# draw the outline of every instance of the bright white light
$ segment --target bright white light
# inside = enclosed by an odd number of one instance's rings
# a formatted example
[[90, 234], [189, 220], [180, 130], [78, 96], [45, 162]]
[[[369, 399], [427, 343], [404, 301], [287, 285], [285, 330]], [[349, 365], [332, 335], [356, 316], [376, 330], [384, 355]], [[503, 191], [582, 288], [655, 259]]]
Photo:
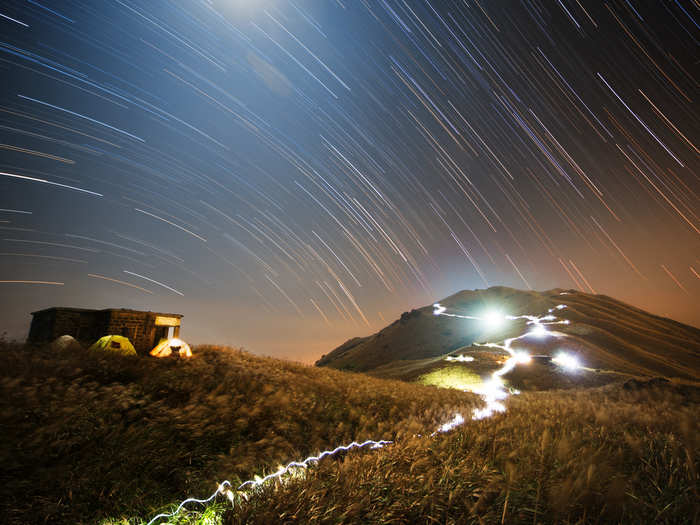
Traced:
[[[236, 488], [238, 494], [247, 500], [247, 493], [243, 489], [249, 490], [258, 486], [262, 485], [271, 480], [278, 479], [292, 471], [299, 468], [304, 469], [327, 456], [332, 456], [342, 451], [348, 451], [354, 448], [363, 448], [368, 446], [373, 449], [381, 448], [394, 442], [390, 441], [382, 440], [378, 441], [368, 440], [361, 443], [353, 442], [348, 445], [340, 446], [332, 450], [323, 451], [317, 456], [311, 456], [299, 462], [295, 461], [290, 463], [285, 466], [281, 466], [274, 472], [264, 477], [256, 476], [251, 480], [245, 481]], [[218, 494], [222, 494], [232, 501], [234, 500], [234, 496], [231, 483], [227, 480], [219, 484], [217, 489], [208, 499], [203, 499], [189, 498], [180, 503], [178, 507], [171, 513], [163, 513], [159, 514], [150, 520], [147, 525], [151, 525], [162, 518], [168, 519], [175, 516], [189, 503], [194, 503], [205, 504], [213, 500]], [[460, 424], [464, 421], [460, 414], [457, 414], [451, 422], [444, 425], [441, 429], [448, 425], [452, 425], [446, 431]]]
[[486, 324], [489, 329], [495, 329], [501, 326], [505, 322], [506, 318], [500, 311], [495, 310], [491, 310], [483, 316], [483, 320]]
[[542, 337], [547, 336], [549, 333], [545, 326], [542, 325], [538, 323], [533, 326], [533, 327], [528, 333], [529, 336]]
[[459, 355], [457, 356], [447, 356], [446, 359], [448, 361], [469, 362], [474, 361], [474, 357], [470, 356], [463, 355]]
[[514, 358], [517, 364], [527, 364], [531, 362], [532, 361], [531, 357], [527, 352], [523, 351], [516, 351], [514, 354], [513, 358]]
[[575, 370], [581, 367], [581, 365], [577, 357], [569, 354], [563, 353], [559, 353], [556, 357], [552, 359], [552, 362], [559, 365], [565, 369], [571, 371]]
[[503, 365], [499, 370], [495, 371], [492, 375], [493, 378], [497, 378], [510, 372], [516, 366], [517, 362], [517, 358], [513, 356], [507, 359], [506, 359]]
[[440, 315], [444, 313], [446, 309], [446, 308], [438, 303], [436, 303], [433, 305], [434, 311], [434, 315]]
[[473, 420], [479, 420], [489, 417], [496, 412], [505, 412], [506, 408], [500, 401], [508, 396], [508, 392], [504, 389], [504, 384], [500, 377], [494, 374], [490, 380], [485, 382], [480, 387], [473, 390], [473, 392], [479, 394], [485, 402], [486, 406], [482, 408], [474, 409], [473, 414]]
[[505, 399], [508, 394], [505, 390], [503, 381], [497, 376], [493, 376], [490, 380], [486, 381], [481, 385], [473, 389], [472, 392], [480, 395], [484, 398], [488, 405], [491, 401]]
[[461, 414], [457, 413], [452, 420], [440, 426], [436, 432], [441, 432], [439, 433], [447, 432], [460, 425], [464, 423], [464, 419]]
[[561, 304], [556, 306], [556, 309], [560, 310], [568, 307], [566, 306], [568, 305]]
[[475, 409], [473, 413], [473, 420], [479, 420], [484, 419], [494, 414], [492, 413], [498, 412], [500, 413], [505, 412], [506, 408], [502, 403], [496, 402], [491, 402], [486, 407], [479, 409]]

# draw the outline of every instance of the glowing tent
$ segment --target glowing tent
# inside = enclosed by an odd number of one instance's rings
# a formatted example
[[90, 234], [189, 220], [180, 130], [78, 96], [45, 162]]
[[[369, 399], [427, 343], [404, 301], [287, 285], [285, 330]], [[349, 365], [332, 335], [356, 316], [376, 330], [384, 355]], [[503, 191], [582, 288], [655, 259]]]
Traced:
[[82, 345], [73, 337], [69, 335], [64, 335], [57, 338], [51, 343], [50, 348], [54, 351], [68, 351], [83, 350]]
[[160, 358], [172, 356], [178, 356], [182, 358], [186, 357], [187, 358], [192, 357], [192, 352], [190, 346], [183, 341], [177, 338], [163, 340], [155, 347], [151, 350], [150, 355]]
[[101, 338], [89, 347], [89, 350], [98, 350], [117, 353], [123, 355], [137, 355], [134, 347], [127, 337], [116, 335], [108, 335]]

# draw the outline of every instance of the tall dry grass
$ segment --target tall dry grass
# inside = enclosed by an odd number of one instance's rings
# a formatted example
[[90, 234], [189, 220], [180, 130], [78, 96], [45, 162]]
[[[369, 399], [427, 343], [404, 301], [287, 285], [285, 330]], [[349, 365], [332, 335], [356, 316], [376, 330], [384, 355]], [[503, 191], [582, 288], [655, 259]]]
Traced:
[[255, 357], [245, 352], [222, 347], [199, 347], [190, 361], [162, 360], [94, 354], [86, 351], [62, 352], [5, 344], [0, 349], [0, 523], [93, 523], [105, 517], [151, 516], [156, 509], [190, 495], [209, 494], [222, 479], [241, 480], [269, 471], [279, 464], [355, 440], [374, 439], [400, 439], [450, 419], [455, 411], [469, 412], [478, 401], [471, 395], [306, 366], [269, 358]]
[[657, 381], [649, 383], [631, 381], [594, 388], [527, 393], [509, 398], [507, 413], [479, 422], [470, 421], [449, 433], [430, 437], [428, 433], [460, 411], [466, 417], [480, 401], [468, 394], [256, 357], [238, 350], [200, 346], [191, 361], [158, 360], [5, 345], [0, 348], [0, 466], [0, 523], [117, 523], [121, 517], [135, 524], [185, 497], [210, 495], [223, 478], [235, 482], [275, 470], [277, 465], [355, 440], [388, 439], [397, 443], [379, 450], [348, 453], [322, 462], [288, 482], [267, 484], [234, 510], [225, 500], [179, 523], [508, 523], [698, 523], [699, 392], [696, 388]]
[[667, 384], [637, 384], [633, 381], [596, 389], [526, 394], [512, 398], [507, 413], [459, 427], [452, 432], [432, 438], [407, 439], [376, 454], [347, 456], [342, 462], [323, 462], [305, 478], [264, 488], [245, 505], [225, 515], [224, 524], [260, 523], [417, 523], [474, 524], [515, 523], [521, 524], [562, 523], [690, 524], [699, 522], [698, 475], [700, 445], [698, 411], [700, 396], [697, 389]]

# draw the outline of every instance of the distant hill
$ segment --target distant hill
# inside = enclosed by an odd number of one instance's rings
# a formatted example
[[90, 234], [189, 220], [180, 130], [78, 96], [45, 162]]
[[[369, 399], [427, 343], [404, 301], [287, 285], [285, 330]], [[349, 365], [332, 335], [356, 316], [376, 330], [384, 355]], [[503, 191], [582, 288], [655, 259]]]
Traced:
[[[569, 320], [571, 324], [555, 326], [556, 330], [567, 336], [543, 341], [530, 340], [517, 343], [533, 354], [551, 355], [562, 348], [577, 353], [588, 367], [622, 372], [634, 375], [673, 377], [694, 381], [700, 380], [700, 330], [666, 318], [654, 315], [604, 295], [594, 295], [571, 290], [555, 289], [542, 292], [523, 291], [505, 287], [492, 287], [485, 290], [461, 291], [438, 302], [452, 312], [477, 317], [495, 309], [506, 315], [542, 315], [562, 304], [568, 308], [555, 311], [558, 318]], [[317, 361], [316, 365], [369, 373], [377, 376], [410, 379], [434, 368], [447, 354], [476, 349], [470, 345], [480, 342], [497, 342], [520, 335], [527, 330], [525, 320], [509, 321], [496, 330], [482, 322], [434, 315], [432, 304], [403, 314], [398, 320], [371, 336], [351, 339]]]

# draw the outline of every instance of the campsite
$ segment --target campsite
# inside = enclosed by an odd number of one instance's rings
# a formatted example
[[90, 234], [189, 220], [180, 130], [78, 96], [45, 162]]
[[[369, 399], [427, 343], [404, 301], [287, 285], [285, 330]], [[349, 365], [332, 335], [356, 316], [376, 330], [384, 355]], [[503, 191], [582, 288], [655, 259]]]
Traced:
[[700, 0], [140, 0], [90, 1], [4, 0], [0, 10], [0, 525], [700, 525], [700, 53]]
[[92, 351], [135, 356], [148, 355], [160, 358], [169, 357], [189, 358], [193, 355], [190, 346], [179, 338], [182, 314], [168, 314], [122, 309], [91, 310], [78, 308], [55, 307], [32, 313], [32, 321], [27, 340], [28, 344], [49, 344], [55, 349], [79, 349], [84, 346]]

